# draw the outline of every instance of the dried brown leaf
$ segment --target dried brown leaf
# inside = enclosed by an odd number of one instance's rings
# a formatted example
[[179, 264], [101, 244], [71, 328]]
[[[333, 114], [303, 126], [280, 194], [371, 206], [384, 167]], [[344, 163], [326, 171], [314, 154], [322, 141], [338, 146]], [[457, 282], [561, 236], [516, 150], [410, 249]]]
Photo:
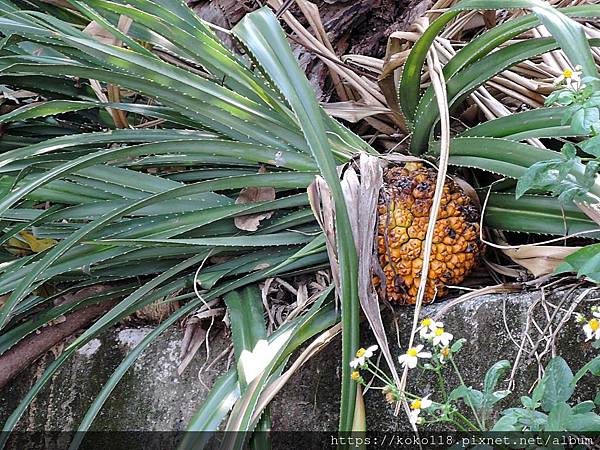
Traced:
[[[399, 383], [399, 377], [395, 367], [394, 359], [391, 353], [380, 311], [381, 305], [372, 283], [372, 266], [379, 191], [383, 183], [383, 167], [386, 162], [381, 159], [361, 153], [356, 160], [356, 164], [347, 166], [341, 182], [359, 262], [358, 275], [358, 296], [363, 311], [395, 381]], [[339, 289], [339, 269], [337, 255], [334, 219], [335, 213], [330, 193], [324, 180], [318, 178], [309, 188], [309, 198], [318, 221], [326, 236], [327, 248], [335, 284]]]
[[116, 40], [113, 34], [108, 31], [95, 21], [91, 21], [83, 30], [83, 32], [88, 35], [94, 37], [98, 41], [104, 44], [116, 45]]
[[[275, 189], [271, 187], [248, 187], [241, 190], [239, 195], [235, 202], [237, 204], [244, 204], [265, 201], [274, 201], [276, 196]], [[239, 229], [247, 231], [256, 231], [258, 228], [262, 220], [270, 218], [273, 213], [272, 211], [263, 213], [242, 215], [234, 218], [235, 226]], [[267, 170], [262, 166], [258, 173], [263, 173]]]
[[[336, 73], [342, 81], [352, 87], [359, 95], [361, 100], [367, 103], [381, 106], [385, 104], [385, 98], [375, 84], [369, 82], [367, 78], [358, 74], [346, 66], [345, 64], [327, 44], [328, 41], [323, 41], [323, 36], [318, 33], [318, 37], [313, 36], [288, 10], [281, 17], [295, 34], [294, 39], [313, 52], [320, 58], [330, 71]], [[280, 9], [283, 3], [281, 0], [269, 0], [268, 4], [276, 10]], [[316, 24], [317, 18], [310, 12], [312, 8], [307, 8], [306, 11], [312, 22]], [[305, 6], [309, 2], [299, 2]], [[350, 100], [357, 100], [353, 95]]]
[[380, 74], [383, 69], [383, 60], [375, 57], [357, 54], [344, 54], [341, 59], [345, 63], [347, 63], [361, 68], [367, 70]]
[[[359, 259], [359, 277], [358, 282], [360, 303], [378, 344], [392, 374], [394, 380], [398, 385], [400, 380], [388, 342], [380, 311], [381, 304], [372, 282], [372, 265], [378, 263], [374, 259], [375, 232], [377, 224], [377, 208], [380, 188], [383, 184], [383, 167], [385, 163], [379, 159], [362, 153], [359, 160], [360, 182], [354, 172], [347, 171], [349, 176], [345, 176], [344, 183], [352, 184], [352, 189], [346, 189], [347, 202], [349, 214], [353, 219], [353, 233]], [[354, 198], [347, 199], [354, 193]]]
[[391, 110], [386, 107], [380, 106], [369, 105], [362, 102], [357, 102], [347, 101], [345, 102], [335, 102], [323, 104], [323, 109], [330, 115], [354, 123], [366, 118], [379, 114], [390, 114]]
[[312, 211], [324, 234], [326, 241], [326, 247], [330, 264], [330, 268], [336, 289], [336, 298], [341, 286], [341, 276], [337, 254], [335, 222], [335, 212], [334, 203], [326, 181], [321, 176], [317, 176], [312, 184], [308, 187], [307, 192]]
[[[305, 0], [295, 0], [301, 11], [314, 31], [319, 42], [329, 49], [333, 53], [334, 49], [322, 23], [318, 8], [315, 4]], [[340, 76], [332, 67], [328, 67], [333, 84], [337, 94], [342, 100], [353, 100], [356, 98], [350, 87], [344, 84]]]
[[217, 303], [213, 300], [202, 307], [202, 309], [187, 320], [184, 336], [182, 340], [180, 355], [181, 361], [177, 369], [179, 376], [183, 373], [198, 351], [204, 342], [207, 346], [207, 359], [209, 355], [208, 338], [207, 334], [210, 331], [211, 325], [206, 326], [201, 322], [207, 319], [211, 319], [211, 324], [216, 317], [226, 317], [224, 308], [210, 308]]
[[[37, 98], [38, 94], [34, 92], [23, 90], [10, 91], [6, 90], [8, 91], [0, 93], [0, 99], [7, 99], [13, 101], [18, 104], [19, 100], [26, 99]], [[3, 111], [3, 115], [5, 113], [11, 111]], [[16, 109], [16, 104], [13, 109]]]
[[355, 404], [355, 408], [353, 421], [352, 432], [355, 433], [362, 433], [366, 432], [366, 411], [363, 393], [362, 386], [359, 384], [357, 384], [357, 392]]
[[558, 266], [565, 260], [563, 259], [576, 251], [582, 247], [546, 246], [541, 246], [524, 246], [514, 249], [502, 249], [503, 253], [510, 257], [516, 263], [526, 268], [536, 277], [542, 276], [548, 274], [553, 273]]
[[184, 343], [187, 344], [185, 350], [182, 343], [182, 350], [181, 355], [182, 359], [177, 369], [178, 376], [181, 376], [205, 340], [206, 334], [206, 329], [202, 327], [198, 321], [197, 323], [189, 323], [186, 327], [185, 334], [188, 340]]

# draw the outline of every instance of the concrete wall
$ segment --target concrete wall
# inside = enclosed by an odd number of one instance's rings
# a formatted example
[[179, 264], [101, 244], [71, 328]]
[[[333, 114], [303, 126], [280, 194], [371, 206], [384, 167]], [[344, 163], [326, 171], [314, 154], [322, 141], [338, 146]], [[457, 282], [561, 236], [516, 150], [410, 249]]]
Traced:
[[[181, 430], [206, 396], [215, 378], [226, 369], [227, 361], [223, 360], [207, 371], [201, 370], [206, 360], [206, 353], [201, 350], [182, 376], [176, 375], [182, 332], [174, 328], [166, 333], [146, 351], [117, 387], [94, 424], [94, 430]], [[38, 397], [18, 426], [22, 430], [71, 430], [75, 428], [88, 406], [112, 371], [127, 353], [151, 329], [121, 327], [112, 330], [80, 350], [70, 364], [66, 365]], [[507, 333], [506, 326], [516, 341], [520, 342], [530, 306], [539, 299], [539, 293], [482, 296], [453, 307], [443, 318], [447, 329], [457, 338], [465, 337], [468, 341], [458, 359], [467, 383], [480, 389], [486, 369], [500, 359], [513, 360], [518, 350]], [[277, 430], [335, 430], [337, 426], [341, 370], [339, 360], [339, 339], [311, 361], [293, 377], [273, 405], [273, 427]], [[598, 353], [584, 340], [579, 327], [571, 320], [559, 335], [555, 352], [567, 359], [574, 371]], [[407, 429], [404, 417], [394, 417], [392, 409], [387, 405], [378, 390], [366, 393], [369, 430], [389, 431]], [[11, 385], [0, 392], [0, 419], [4, 419], [13, 410], [18, 400], [42, 373], [44, 367], [53, 357], [48, 354], [42, 361], [19, 376]], [[412, 320], [412, 308], [403, 308], [386, 317], [391, 342], [396, 343], [395, 319], [400, 331], [400, 337], [405, 347]], [[514, 404], [538, 376], [538, 366], [535, 360], [522, 360], [519, 366], [516, 393], [510, 397]], [[538, 304], [535, 316], [543, 329], [554, 310], [551, 305], [563, 301], [563, 307], [568, 307], [577, 295], [566, 298], [564, 292], [547, 297], [547, 312]], [[412, 371], [411, 384], [421, 395], [431, 391], [436, 399], [436, 383]], [[211, 358], [224, 350], [230, 341], [225, 330], [212, 336]], [[597, 380], [586, 378], [576, 393], [582, 399], [591, 399]], [[424, 314], [432, 315], [445, 305], [441, 303], [425, 308]], [[375, 343], [364, 326], [364, 345]], [[585, 302], [577, 309], [589, 311], [590, 302]], [[531, 332], [533, 340], [539, 339], [539, 333]], [[563, 315], [559, 311], [554, 323]], [[401, 353], [394, 343], [395, 353]]]

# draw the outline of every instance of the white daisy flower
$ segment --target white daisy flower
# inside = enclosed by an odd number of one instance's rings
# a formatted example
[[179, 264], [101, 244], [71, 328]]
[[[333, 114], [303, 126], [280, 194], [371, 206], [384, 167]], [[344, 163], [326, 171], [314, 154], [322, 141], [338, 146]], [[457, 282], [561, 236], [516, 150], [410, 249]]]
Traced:
[[586, 341], [593, 339], [600, 340], [600, 321], [594, 312], [594, 318], [590, 320], [583, 326], [583, 330], [586, 335]]
[[429, 398], [429, 394], [421, 399], [415, 399], [410, 405], [411, 411], [409, 415], [409, 420], [411, 424], [417, 424], [422, 423], [422, 418], [419, 417], [421, 410], [429, 408], [433, 402]]
[[367, 348], [368, 349], [360, 348], [356, 353], [356, 358], [351, 361], [350, 364], [351, 368], [355, 369], [359, 367], [363, 367], [369, 358], [371, 358], [374, 354], [374, 352], [378, 350], [378, 345], [374, 345]]
[[439, 359], [440, 363], [444, 364], [451, 354], [451, 350], [449, 346], [444, 346], [440, 351], [439, 355]]
[[433, 335], [433, 340], [432, 338], [433, 345], [440, 345], [443, 347], [447, 347], [452, 339], [453, 339], [453, 335], [447, 332], [445, 332], [444, 328], [437, 328]]
[[572, 87], [574, 83], [577, 87], [581, 79], [582, 70], [581, 66], [577, 65], [574, 69], [569, 68], [564, 70], [560, 76], [556, 78], [555, 83], [556, 85], [564, 82], [568, 87]]
[[416, 345], [418, 346], [408, 349], [405, 354], [399, 356], [399, 361], [403, 367], [414, 368], [417, 366], [419, 358], [427, 359], [432, 357], [432, 354], [429, 352], [422, 352], [424, 345]]
[[437, 322], [432, 319], [428, 317], [421, 321], [421, 325], [418, 330], [419, 330], [419, 334], [421, 338], [426, 340], [430, 339], [438, 328], [443, 327], [443, 322]]

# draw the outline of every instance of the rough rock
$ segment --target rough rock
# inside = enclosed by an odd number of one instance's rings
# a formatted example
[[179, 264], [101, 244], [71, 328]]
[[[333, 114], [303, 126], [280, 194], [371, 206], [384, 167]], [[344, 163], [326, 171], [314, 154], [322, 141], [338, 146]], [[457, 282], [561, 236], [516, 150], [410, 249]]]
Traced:
[[[204, 350], [200, 351], [182, 376], [176, 375], [182, 331], [172, 328], [148, 349], [121, 381], [92, 426], [92, 430], [181, 430], [206, 396], [215, 378], [227, 369], [227, 358], [223, 359], [209, 370], [202, 370], [207, 358]], [[548, 295], [542, 305], [539, 292], [481, 296], [452, 307], [441, 319], [456, 339], [465, 337], [467, 341], [457, 359], [467, 384], [480, 389], [487, 369], [501, 358], [513, 361], [518, 349], [515, 343], [520, 343], [530, 307], [535, 303], [536, 324], [543, 330], [555, 310], [553, 306], [562, 302], [562, 308], [568, 308], [577, 297], [579, 290], [567, 296], [567, 290]], [[149, 332], [151, 328], [115, 328], [78, 351], [72, 362], [66, 365], [40, 394], [19, 424], [19, 430], [74, 430], [100, 388], [128, 351]], [[273, 406], [273, 430], [336, 430], [341, 370], [339, 360], [340, 344], [339, 339], [307, 363], [291, 380], [275, 400]], [[575, 371], [598, 353], [583, 338], [579, 326], [570, 319], [558, 335], [555, 349], [550, 348], [545, 360], [553, 353], [563, 356]], [[408, 429], [404, 417], [397, 417], [378, 391], [369, 391], [366, 395], [368, 425], [370, 430], [391, 431]], [[34, 367], [23, 373], [0, 393], [0, 419], [4, 420], [16, 405], [18, 400], [40, 375], [53, 356], [49, 354]], [[403, 308], [385, 316], [392, 351], [398, 354], [406, 345], [412, 321], [412, 308]], [[500, 405], [517, 402], [539, 375], [537, 361], [523, 358], [517, 367], [516, 392]], [[420, 394], [432, 393], [434, 400], [439, 394], [436, 384], [415, 371], [411, 381], [411, 390]], [[228, 345], [229, 337], [224, 330], [212, 338], [210, 358], [221, 353]], [[592, 399], [596, 388], [593, 378], [585, 378], [576, 392], [580, 399]], [[424, 308], [423, 315], [434, 315], [445, 306], [444, 302]], [[370, 345], [373, 341], [365, 325], [363, 332], [364, 345]], [[588, 312], [592, 301], [588, 298], [579, 305], [579, 310]], [[401, 344], [397, 344], [394, 322], [398, 325]], [[534, 342], [541, 337], [537, 331], [530, 334]], [[554, 319], [554, 327], [563, 314], [560, 310]], [[450, 384], [456, 383], [455, 377], [449, 377]], [[542, 341], [539, 351], [547, 344]]]

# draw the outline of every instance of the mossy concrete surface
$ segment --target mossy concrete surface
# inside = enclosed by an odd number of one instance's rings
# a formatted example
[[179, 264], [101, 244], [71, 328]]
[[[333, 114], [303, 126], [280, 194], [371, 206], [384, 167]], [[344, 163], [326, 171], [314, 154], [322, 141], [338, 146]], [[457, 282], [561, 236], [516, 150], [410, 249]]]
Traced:
[[[227, 358], [223, 359], [208, 370], [203, 370], [207, 360], [206, 349], [201, 350], [182, 375], [177, 375], [182, 331], [174, 328], [165, 333], [148, 348], [117, 386], [92, 426], [92, 430], [136, 430], [159, 431], [182, 430], [194, 412], [202, 403], [216, 377], [227, 369]], [[539, 303], [540, 292], [486, 295], [455, 305], [442, 316], [447, 331], [467, 341], [457, 359], [466, 383], [480, 389], [486, 370], [500, 359], [514, 360], [527, 323], [528, 311], [533, 303], [538, 302], [535, 310], [536, 324], [546, 333], [547, 318], [554, 316], [554, 306], [562, 301], [562, 308], [568, 308], [577, 297], [577, 293], [558, 292], [547, 296], [544, 304]], [[126, 355], [151, 330], [151, 328], [113, 328], [99, 339], [91, 341], [53, 379], [37, 398], [19, 423], [19, 430], [36, 431], [66, 431], [75, 429], [88, 407], [112, 372]], [[275, 400], [272, 409], [274, 430], [335, 430], [337, 426], [341, 372], [340, 361], [340, 343], [338, 339], [296, 373]], [[588, 341], [584, 342], [580, 327], [570, 319], [559, 333], [554, 348], [549, 347], [548, 355], [555, 354], [563, 356], [575, 371], [597, 354]], [[406, 430], [408, 425], [402, 415], [395, 417], [391, 406], [387, 404], [379, 391], [372, 390], [365, 394], [369, 430], [391, 431]], [[24, 372], [0, 393], [0, 419], [4, 420], [54, 357], [48, 354], [37, 365]], [[385, 316], [392, 350], [397, 355], [406, 344], [412, 323], [413, 308], [403, 308]], [[518, 366], [514, 393], [499, 406], [515, 405], [538, 376], [538, 362], [525, 354]], [[438, 383], [414, 369], [410, 374], [410, 390], [421, 395], [431, 393], [434, 400], [439, 398]], [[226, 349], [230, 338], [224, 330], [212, 335], [209, 361]], [[576, 391], [577, 400], [592, 399], [598, 381], [586, 376]], [[423, 315], [434, 315], [445, 306], [444, 302], [424, 308]], [[542, 336], [530, 320], [530, 335], [534, 342]], [[362, 335], [365, 345], [375, 343], [365, 325]], [[588, 312], [592, 300], [587, 299], [578, 306], [578, 310]], [[554, 319], [555, 326], [564, 313], [559, 310]], [[545, 349], [546, 341], [540, 341], [538, 351]], [[455, 377], [449, 375], [450, 386], [456, 383]]]

